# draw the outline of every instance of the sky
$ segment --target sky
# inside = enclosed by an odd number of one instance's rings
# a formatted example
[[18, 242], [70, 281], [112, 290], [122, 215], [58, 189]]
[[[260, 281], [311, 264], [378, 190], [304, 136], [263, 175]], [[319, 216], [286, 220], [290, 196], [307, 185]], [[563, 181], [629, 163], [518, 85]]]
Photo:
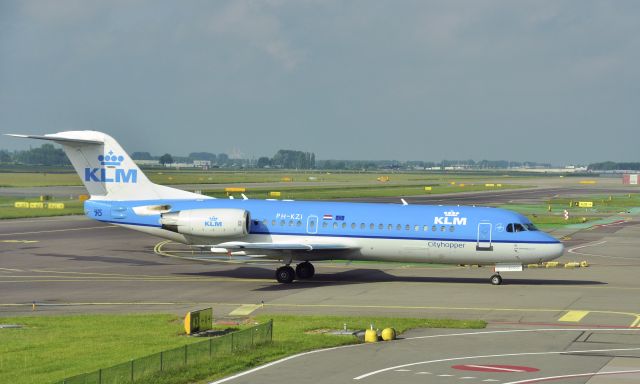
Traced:
[[[444, 159], [506, 160], [578, 164], [607, 160], [640, 162], [640, 1], [542, 0], [351, 1], [275, 0], [253, 1], [71, 0], [28, 1], [0, 0], [0, 133], [44, 134], [67, 130], [102, 130], [117, 139], [126, 150], [183, 155], [197, 151], [238, 152], [247, 157], [271, 156], [280, 148], [315, 152], [318, 159], [387, 159], [438, 161]], [[0, 136], [0, 148], [19, 149], [41, 144]]]

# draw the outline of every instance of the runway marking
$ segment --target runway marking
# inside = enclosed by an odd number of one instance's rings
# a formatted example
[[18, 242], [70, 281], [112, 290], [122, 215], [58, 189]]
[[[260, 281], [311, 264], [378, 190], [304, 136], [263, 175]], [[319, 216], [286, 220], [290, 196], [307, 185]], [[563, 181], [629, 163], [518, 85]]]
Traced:
[[0, 243], [35, 243], [40, 242], [37, 240], [0, 240]]
[[573, 310], [569, 311], [564, 315], [557, 320], [560, 322], [580, 322], [585, 316], [589, 314], [589, 311], [582, 311]]
[[17, 272], [23, 272], [23, 270], [18, 269], [4, 268], [0, 268], [0, 270], [6, 271]]
[[234, 310], [227, 315], [232, 316], [247, 316], [249, 315], [256, 310], [262, 307], [260, 306], [262, 305], [250, 304], [244, 304]]
[[[629, 351], [635, 351], [640, 350], [640, 348], [621, 348], [617, 349], [606, 349], [584, 350], [562, 351], [531, 352], [513, 353], [504, 354], [482, 355], [449, 358], [430, 360], [405, 364], [387, 368], [385, 368], [370, 372], [353, 378], [355, 380], [360, 380], [374, 375], [407, 367], [425, 364], [475, 359], [479, 359], [499, 357], [526, 356], [546, 355], [573, 354], [591, 353], [600, 352]], [[519, 382], [506, 383], [509, 384], [524, 383], [530, 381], [523, 381]]]
[[601, 372], [597, 372], [578, 374], [574, 374], [555, 376], [544, 377], [533, 379], [529, 379], [509, 382], [504, 384], [525, 384], [536, 383], [546, 381], [552, 381], [559, 380], [567, 378], [588, 377], [606, 375], [616, 375], [625, 374], [640, 373], [640, 370], [627, 370], [625, 371], [615, 371]]
[[640, 325], [640, 316], [637, 316], [635, 320], [630, 326], [631, 327], [639, 327]]
[[606, 240], [603, 241], [596, 242], [594, 243], [590, 243], [583, 245], [570, 248], [567, 252], [570, 253], [584, 256], [588, 256], [604, 258], [617, 259], [631, 260], [640, 261], [640, 258], [629, 257], [617, 256], [597, 254], [592, 253], [580, 252], [575, 251], [581, 249], [588, 247], [592, 247], [597, 246], [603, 244], [607, 242]]
[[52, 233], [59, 232], [78, 231], [98, 229], [100, 229], [119, 228], [116, 226], [99, 226], [95, 227], [75, 228], [52, 230], [37, 231], [25, 232], [11, 233], [5, 234], [0, 234], [0, 236], [7, 236], [24, 235], [33, 234]]
[[[362, 343], [321, 349], [304, 352], [277, 360], [222, 379], [208, 383], [211, 384], [219, 384], [233, 380], [288, 361], [298, 358], [314, 354], [350, 348], [359, 348], [373, 346], [369, 343]], [[402, 342], [420, 339], [446, 337], [451, 337], [473, 335], [488, 335], [500, 333], [535, 332], [547, 331], [551, 332], [560, 331], [617, 331], [621, 329], [615, 328], [606, 328], [602, 329], [594, 328], [565, 329], [549, 328], [543, 328], [541, 329], [524, 329], [510, 330], [488, 331], [469, 332], [412, 337], [396, 340], [396, 342]], [[482, 381], [493, 382], [498, 380], [494, 379], [487, 379]], [[569, 351], [557, 352], [560, 353], [572, 353]], [[581, 353], [594, 351], [577, 351]], [[430, 374], [428, 371], [424, 374]], [[401, 366], [396, 367], [401, 369]]]

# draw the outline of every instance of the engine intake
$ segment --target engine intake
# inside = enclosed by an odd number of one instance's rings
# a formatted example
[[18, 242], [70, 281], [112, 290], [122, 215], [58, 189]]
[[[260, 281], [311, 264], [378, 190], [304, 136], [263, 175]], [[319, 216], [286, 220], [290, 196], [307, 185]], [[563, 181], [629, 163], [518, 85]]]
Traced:
[[241, 237], [249, 234], [250, 222], [250, 215], [248, 211], [240, 209], [194, 209], [165, 213], [161, 214], [160, 223], [164, 229], [182, 234], [189, 235], [209, 237]]

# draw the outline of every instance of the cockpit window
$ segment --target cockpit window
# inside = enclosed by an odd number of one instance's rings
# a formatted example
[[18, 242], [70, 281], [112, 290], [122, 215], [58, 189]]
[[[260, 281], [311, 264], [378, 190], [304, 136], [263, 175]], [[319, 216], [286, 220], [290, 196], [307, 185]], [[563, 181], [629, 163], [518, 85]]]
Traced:
[[538, 229], [535, 225], [531, 223], [527, 223], [526, 225], [525, 223], [525, 228], [526, 226], [527, 230], [532, 231], [538, 231]]
[[507, 225], [506, 231], [509, 232], [520, 232], [528, 230], [521, 224], [519, 223], [511, 223]]

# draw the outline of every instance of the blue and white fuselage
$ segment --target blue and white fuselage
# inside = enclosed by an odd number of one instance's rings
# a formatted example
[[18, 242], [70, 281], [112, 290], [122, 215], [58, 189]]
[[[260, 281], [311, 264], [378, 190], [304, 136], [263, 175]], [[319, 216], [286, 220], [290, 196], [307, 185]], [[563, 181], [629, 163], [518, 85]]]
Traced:
[[[70, 131], [42, 136], [19, 136], [53, 141], [61, 144], [91, 196], [85, 203], [85, 214], [92, 219], [115, 224], [214, 252], [237, 253], [280, 260], [286, 265], [276, 271], [277, 281], [290, 282], [295, 278], [310, 278], [315, 272], [310, 261], [336, 259], [487, 265], [496, 265], [496, 271], [522, 270], [522, 264], [538, 263], [554, 259], [562, 255], [564, 246], [553, 237], [537, 229], [525, 216], [503, 209], [483, 207], [445, 206], [295, 201], [216, 199], [151, 183], [115, 140], [104, 133], [92, 131]], [[494, 284], [501, 284], [501, 277], [495, 274], [490, 281]], [[299, 262], [295, 271], [288, 264]]]
[[[482, 207], [408, 205], [357, 203], [244, 200], [203, 199], [198, 200], [106, 201], [85, 201], [86, 215], [97, 220], [125, 226], [185, 244], [216, 247], [228, 242], [238, 243], [309, 244], [311, 249], [292, 249], [275, 258], [291, 261], [306, 261], [338, 258], [342, 259], [464, 264], [520, 264], [537, 263], [554, 259], [562, 254], [563, 246], [559, 241], [544, 232], [536, 230], [527, 218], [515, 212], [496, 208]], [[163, 206], [169, 212], [196, 210], [234, 209], [250, 212], [246, 236], [214, 237], [204, 235], [179, 233], [162, 228], [161, 214], [137, 214], [133, 208]], [[233, 248], [262, 253], [269, 251], [268, 247], [253, 249], [238, 246]], [[320, 252], [312, 252], [318, 245], [328, 245]], [[341, 244], [333, 253], [328, 246]], [[202, 220], [203, 228], [209, 216]]]

